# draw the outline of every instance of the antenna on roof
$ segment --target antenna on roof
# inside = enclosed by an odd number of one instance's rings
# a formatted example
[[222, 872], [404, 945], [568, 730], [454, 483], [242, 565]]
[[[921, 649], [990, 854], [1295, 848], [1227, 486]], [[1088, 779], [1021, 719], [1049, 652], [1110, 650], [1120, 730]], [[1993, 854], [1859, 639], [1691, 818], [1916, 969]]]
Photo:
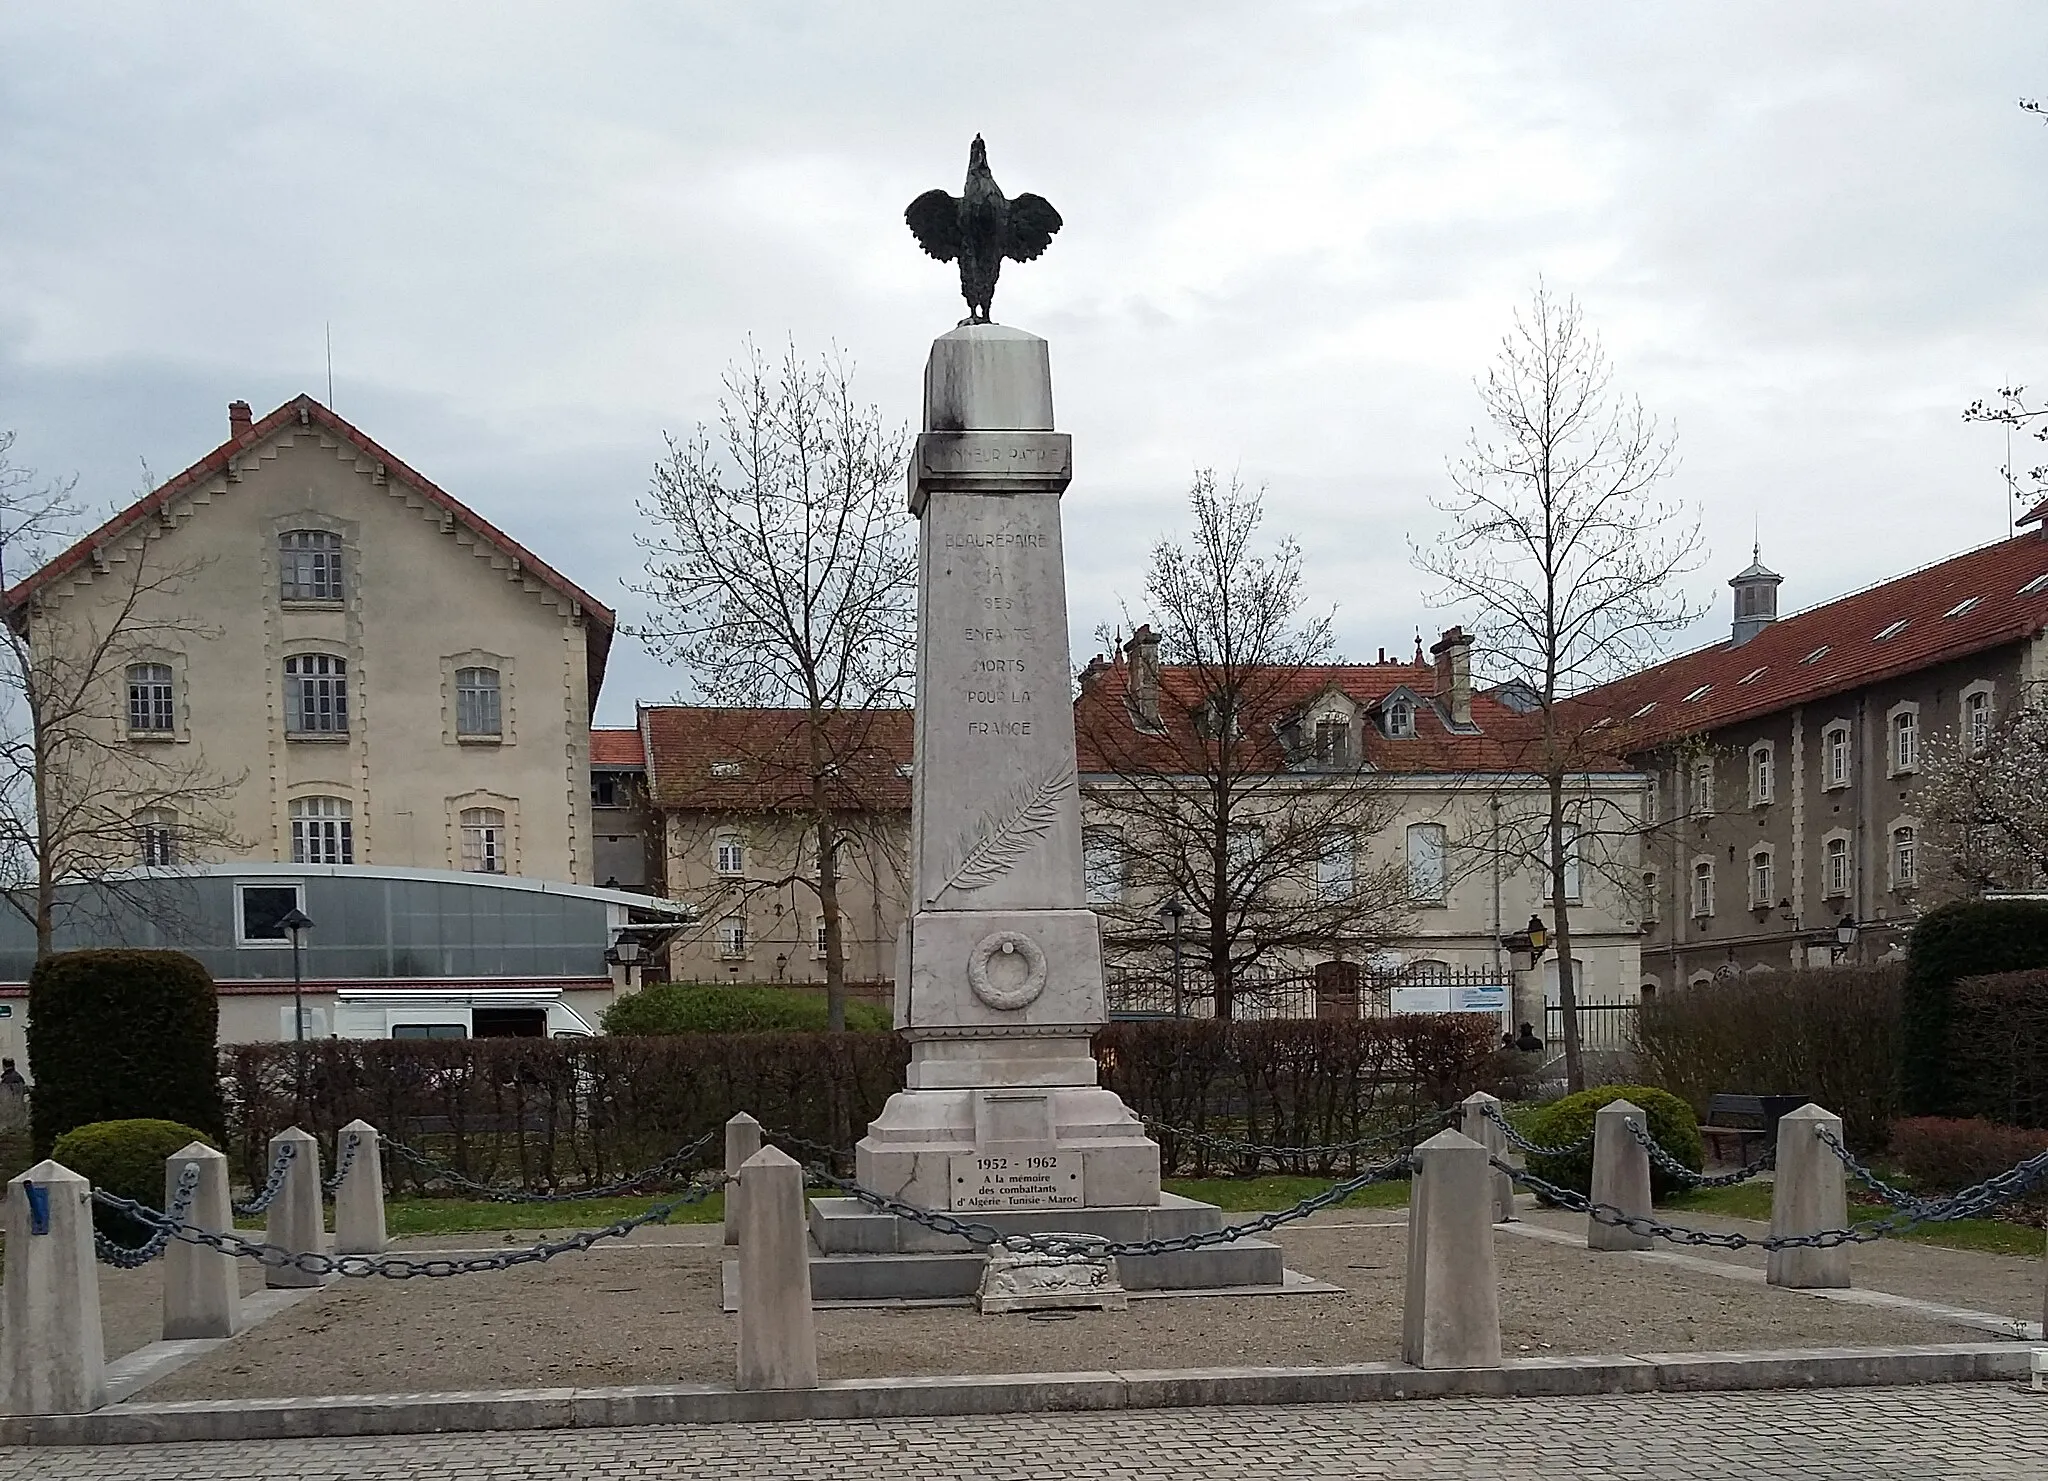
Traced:
[[325, 328], [327, 387], [326, 405], [330, 411], [334, 409], [333, 374], [331, 334], [331, 321], [327, 321]]

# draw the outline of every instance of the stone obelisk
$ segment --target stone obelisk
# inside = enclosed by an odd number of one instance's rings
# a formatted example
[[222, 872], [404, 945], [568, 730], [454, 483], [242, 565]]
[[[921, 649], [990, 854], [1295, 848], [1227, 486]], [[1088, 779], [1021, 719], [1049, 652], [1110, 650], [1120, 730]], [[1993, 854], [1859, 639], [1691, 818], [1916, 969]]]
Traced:
[[910, 911], [899, 947], [895, 1021], [912, 1045], [906, 1090], [894, 1095], [856, 1149], [859, 1181], [921, 1207], [977, 1211], [1158, 1206], [1159, 1150], [1118, 1096], [1099, 1086], [1089, 1039], [1106, 1020], [1098, 918], [1085, 907], [1060, 510], [1072, 469], [1070, 438], [1054, 430], [1048, 346], [1042, 338], [999, 325], [972, 322], [936, 339], [926, 368], [923, 427], [909, 472], [911, 510], [921, 522]]

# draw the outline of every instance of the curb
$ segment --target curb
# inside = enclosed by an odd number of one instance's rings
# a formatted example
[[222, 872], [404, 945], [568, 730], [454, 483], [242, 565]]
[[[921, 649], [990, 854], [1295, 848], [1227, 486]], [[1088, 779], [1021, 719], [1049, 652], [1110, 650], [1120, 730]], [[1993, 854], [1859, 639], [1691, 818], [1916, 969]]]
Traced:
[[1457, 1397], [1514, 1398], [1909, 1385], [2020, 1379], [2030, 1372], [2030, 1348], [2010, 1343], [1514, 1359], [1492, 1369], [1425, 1370], [1387, 1362], [1314, 1368], [1234, 1368], [837, 1380], [807, 1390], [741, 1391], [705, 1384], [479, 1391], [331, 1397], [115, 1404], [89, 1414], [0, 1417], [0, 1444], [38, 1446], [309, 1438], [834, 1419], [863, 1420], [1206, 1406], [1350, 1403]]

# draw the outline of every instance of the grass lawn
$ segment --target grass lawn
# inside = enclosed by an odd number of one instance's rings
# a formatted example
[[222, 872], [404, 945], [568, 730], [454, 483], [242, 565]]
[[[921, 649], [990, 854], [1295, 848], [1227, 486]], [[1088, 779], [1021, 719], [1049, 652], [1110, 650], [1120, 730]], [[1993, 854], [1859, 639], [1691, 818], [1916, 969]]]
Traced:
[[[2044, 1232], [2038, 1227], [1993, 1219], [1968, 1219], [1921, 1226], [1903, 1234], [1888, 1237], [1964, 1250], [2039, 1258], [2044, 1252]], [[1659, 1206], [1666, 1213], [1693, 1211], [1769, 1221], [1772, 1189], [1768, 1184], [1751, 1183], [1722, 1189], [1696, 1189]], [[1891, 1210], [1882, 1204], [1857, 1202], [1852, 1196], [1849, 1211], [1851, 1222], [1868, 1222], [1882, 1217]]]
[[[1216, 1205], [1230, 1212], [1259, 1212], [1284, 1209], [1331, 1186], [1335, 1179], [1285, 1175], [1267, 1175], [1249, 1178], [1165, 1179], [1162, 1185], [1169, 1192]], [[1391, 1208], [1407, 1206], [1410, 1185], [1403, 1179], [1369, 1185], [1335, 1206], [1345, 1208]]]

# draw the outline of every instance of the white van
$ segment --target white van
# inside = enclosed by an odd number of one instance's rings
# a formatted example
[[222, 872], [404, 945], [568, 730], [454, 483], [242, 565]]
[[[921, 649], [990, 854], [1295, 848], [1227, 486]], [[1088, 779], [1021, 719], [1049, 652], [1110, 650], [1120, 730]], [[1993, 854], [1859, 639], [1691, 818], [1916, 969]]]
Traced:
[[441, 1039], [511, 1037], [573, 1038], [594, 1036], [596, 1029], [562, 999], [560, 991], [480, 988], [456, 992], [342, 988], [336, 992], [333, 1037], [353, 1039]]

